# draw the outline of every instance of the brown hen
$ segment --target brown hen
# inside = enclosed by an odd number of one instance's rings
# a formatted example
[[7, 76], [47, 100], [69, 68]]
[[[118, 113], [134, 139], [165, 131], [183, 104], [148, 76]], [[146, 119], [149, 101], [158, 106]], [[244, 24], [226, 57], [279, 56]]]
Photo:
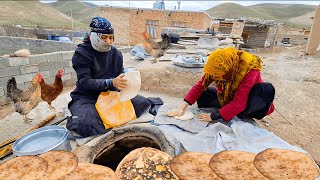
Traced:
[[142, 43], [144, 48], [149, 54], [155, 58], [155, 60], [153, 61], [157, 62], [157, 59], [162, 56], [164, 55], [166, 49], [169, 47], [170, 43], [169, 36], [165, 34], [163, 40], [159, 42], [156, 42], [147, 32], [143, 32], [142, 34], [143, 38], [143, 43]]
[[15, 78], [13, 77], [7, 81], [7, 92], [6, 96], [7, 98], [11, 103], [14, 107], [16, 112], [17, 112], [24, 116], [24, 122], [28, 124], [28, 120], [27, 115], [31, 110], [37, 106], [39, 101], [41, 97], [41, 90], [40, 83], [42, 79], [42, 74], [39, 73], [32, 79], [31, 84], [27, 89], [23, 91], [17, 88], [17, 84]]
[[44, 80], [42, 79], [41, 83], [40, 81], [41, 91], [41, 98], [42, 100], [47, 102], [50, 108], [50, 109], [54, 109], [51, 104], [61, 93], [63, 89], [63, 85], [62, 80], [63, 70], [59, 69], [55, 77], [55, 80], [53, 84], [46, 84]]

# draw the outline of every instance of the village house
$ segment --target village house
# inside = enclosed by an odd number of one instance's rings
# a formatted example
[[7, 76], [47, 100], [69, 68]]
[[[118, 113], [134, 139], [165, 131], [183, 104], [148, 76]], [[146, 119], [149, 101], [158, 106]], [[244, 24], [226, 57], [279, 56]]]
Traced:
[[142, 38], [141, 33], [145, 31], [151, 35], [152, 37], [156, 39], [160, 38], [161, 30], [166, 27], [190, 28], [195, 29], [200, 29], [205, 30], [211, 26], [211, 19], [209, 15], [205, 12], [174, 10], [153, 9], [137, 8], [131, 8], [113, 7], [108, 6], [100, 8], [100, 12], [101, 16], [106, 18], [111, 21], [115, 29], [115, 44], [122, 45], [135, 45], [142, 42]]
[[240, 46], [242, 47], [249, 48], [264, 48], [267, 40], [273, 38], [271, 37], [270, 36], [270, 31], [275, 24], [275, 21], [267, 20], [262, 20], [260, 21], [250, 20], [224, 19], [215, 19], [215, 21], [220, 21], [219, 26], [219, 31], [224, 34], [230, 34], [234, 23], [239, 21], [244, 22], [244, 27], [241, 35], [243, 39], [244, 44]]

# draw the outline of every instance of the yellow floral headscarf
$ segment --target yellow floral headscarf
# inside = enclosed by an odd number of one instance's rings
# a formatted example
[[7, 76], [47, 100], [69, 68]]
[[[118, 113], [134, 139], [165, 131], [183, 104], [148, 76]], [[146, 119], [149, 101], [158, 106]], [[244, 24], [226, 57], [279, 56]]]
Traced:
[[203, 83], [204, 87], [208, 87], [213, 80], [218, 88], [223, 93], [217, 93], [218, 99], [221, 105], [223, 106], [229, 103], [233, 98], [238, 87], [240, 83], [248, 72], [253, 69], [261, 71], [262, 69], [262, 60], [258, 57], [242, 50], [237, 50], [231, 47], [227, 47], [229, 48], [220, 49], [213, 51], [208, 58], [204, 68], [204, 72], [205, 78]]

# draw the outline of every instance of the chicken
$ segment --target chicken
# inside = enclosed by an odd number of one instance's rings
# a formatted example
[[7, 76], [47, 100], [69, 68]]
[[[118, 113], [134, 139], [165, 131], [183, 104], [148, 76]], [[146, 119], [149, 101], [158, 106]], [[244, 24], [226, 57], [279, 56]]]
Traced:
[[27, 116], [27, 115], [32, 109], [36, 107], [38, 103], [41, 98], [41, 88], [40, 83], [42, 79], [42, 74], [39, 73], [32, 79], [31, 84], [27, 89], [23, 91], [17, 88], [17, 84], [15, 78], [13, 77], [7, 81], [7, 91], [6, 96], [7, 98], [11, 103], [14, 107], [16, 112], [17, 112], [24, 116], [24, 122], [27, 123], [29, 122]]
[[142, 34], [143, 38], [143, 43], [142, 43], [145, 49], [149, 54], [155, 58], [155, 60], [153, 61], [157, 62], [157, 59], [162, 56], [164, 55], [165, 51], [169, 46], [170, 44], [170, 40], [168, 35], [166, 34], [165, 33], [163, 40], [159, 42], [157, 42], [153, 39], [152, 38], [147, 32], [143, 32]]
[[41, 98], [42, 100], [47, 102], [50, 108], [50, 109], [54, 109], [51, 104], [61, 93], [63, 89], [63, 85], [62, 80], [61, 78], [63, 74], [63, 70], [60, 69], [56, 75], [55, 78], [55, 80], [53, 84], [46, 84], [44, 80], [42, 79], [41, 83], [40, 81], [41, 91]]

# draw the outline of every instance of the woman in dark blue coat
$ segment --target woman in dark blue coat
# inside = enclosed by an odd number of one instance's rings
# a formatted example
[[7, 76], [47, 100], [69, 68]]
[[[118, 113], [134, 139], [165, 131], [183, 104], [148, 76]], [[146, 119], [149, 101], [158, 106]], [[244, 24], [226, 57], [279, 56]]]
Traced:
[[84, 42], [78, 46], [72, 59], [73, 67], [77, 74], [77, 78], [76, 89], [71, 94], [72, 101], [68, 105], [70, 112], [71, 110], [72, 117], [68, 118], [67, 125], [68, 129], [77, 133], [84, 137], [100, 134], [107, 132], [96, 110], [95, 104], [100, 93], [110, 90], [114, 91], [119, 90], [124, 90], [127, 86], [127, 82], [123, 77], [123, 57], [121, 52], [115, 48], [112, 44], [114, 40], [114, 30], [111, 24], [107, 19], [99, 17], [95, 17], [90, 24], [91, 31], [89, 35], [84, 38]]

